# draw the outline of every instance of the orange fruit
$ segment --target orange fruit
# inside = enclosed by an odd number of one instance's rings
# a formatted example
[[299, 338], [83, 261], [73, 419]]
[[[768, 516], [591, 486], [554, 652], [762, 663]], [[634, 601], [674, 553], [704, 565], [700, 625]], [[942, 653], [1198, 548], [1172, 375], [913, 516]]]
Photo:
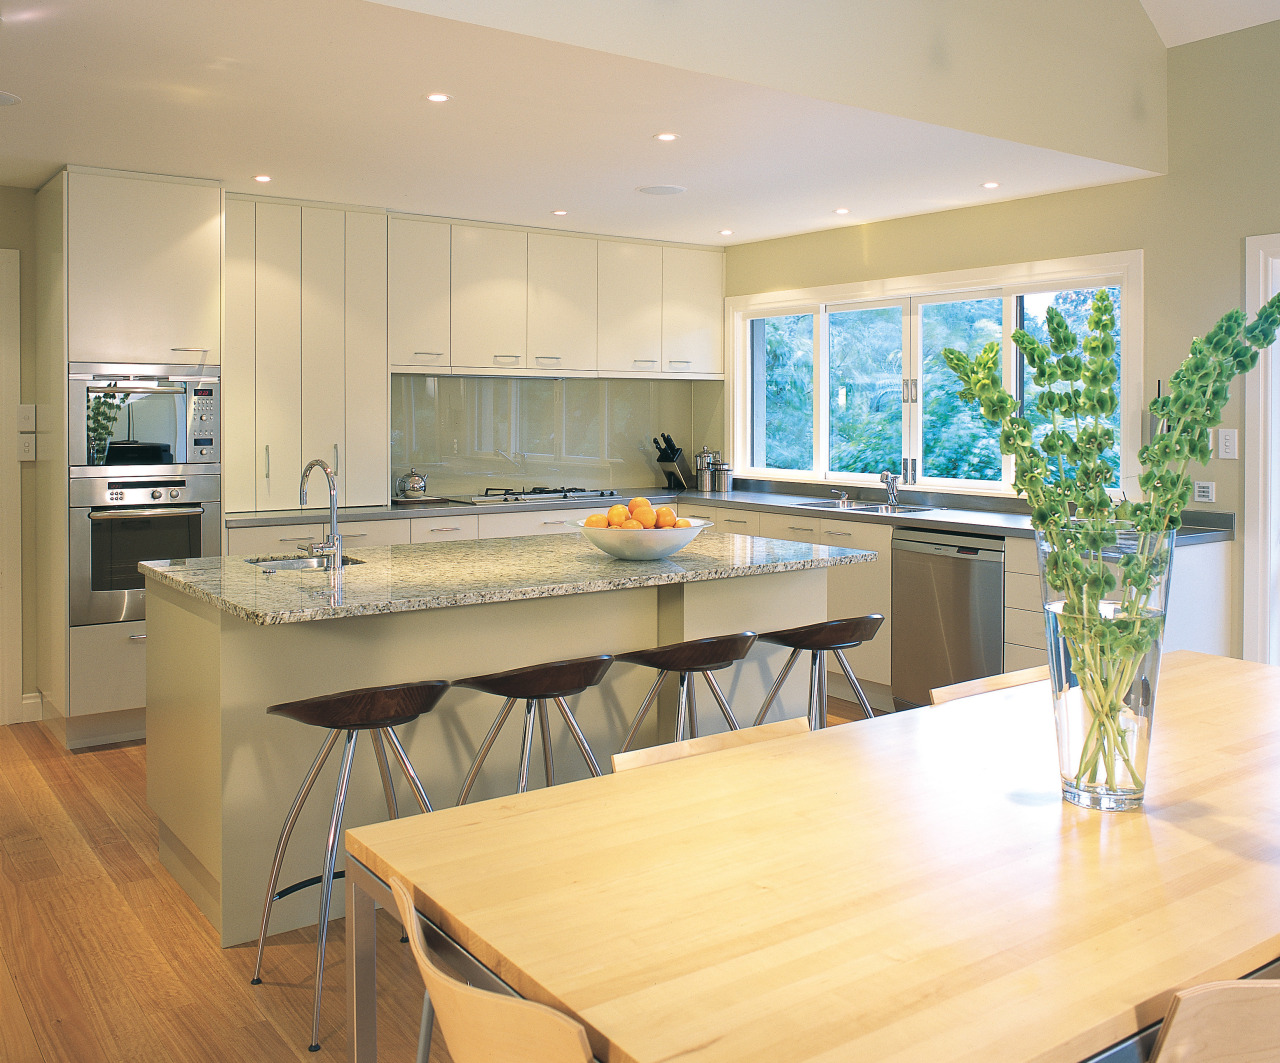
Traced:
[[653, 508], [652, 503], [646, 498], [638, 496], [630, 500], [628, 507], [630, 513], [634, 515], [635, 511], [640, 508]]
[[644, 525], [639, 520], [633, 519], [628, 519], [618, 526], [623, 530], [632, 530], [643, 529]]
[[656, 513], [652, 508], [644, 507], [639, 507], [632, 511], [632, 518], [640, 523], [641, 526], [647, 529], [655, 527], [656, 521]]
[[605, 528], [609, 527], [608, 517], [606, 513], [596, 513], [588, 516], [584, 521], [584, 526], [591, 528]]
[[669, 528], [674, 526], [676, 522], [676, 514], [674, 510], [667, 506], [660, 506], [655, 511], [655, 526], [658, 528]]
[[620, 526], [624, 522], [630, 518], [630, 512], [627, 506], [620, 504], [615, 504], [608, 509], [607, 520], [610, 526]]
[[679, 518], [674, 521], [673, 527], [680, 528], [687, 528], [692, 527], [691, 522], [686, 518]]

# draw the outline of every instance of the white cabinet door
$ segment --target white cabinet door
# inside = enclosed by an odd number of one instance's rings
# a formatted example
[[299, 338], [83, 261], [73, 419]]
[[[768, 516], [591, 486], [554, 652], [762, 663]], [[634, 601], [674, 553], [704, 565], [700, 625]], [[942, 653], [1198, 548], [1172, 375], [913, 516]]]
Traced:
[[70, 361], [199, 364], [220, 363], [222, 191], [215, 186], [71, 171], [68, 176], [67, 243], [68, 352]]
[[388, 280], [387, 314], [389, 361], [394, 366], [447, 370], [450, 363], [450, 229], [449, 224], [392, 217], [389, 221], [387, 270]]
[[528, 277], [527, 232], [455, 225], [451, 237], [451, 365], [500, 372], [526, 368], [527, 290]]
[[385, 215], [349, 211], [346, 216], [345, 305], [345, 406], [344, 417], [345, 451], [339, 458], [338, 468], [347, 506], [390, 505], [390, 467], [389, 380], [387, 346], [387, 220]]
[[662, 313], [663, 279], [663, 250], [660, 246], [599, 241], [597, 246], [598, 260], [598, 366], [601, 373], [633, 373], [658, 374], [662, 367], [663, 318]]
[[326, 525], [318, 524], [259, 527], [227, 528], [227, 556], [254, 556], [258, 555], [281, 556], [297, 552], [298, 545], [323, 540]]
[[392, 518], [378, 520], [345, 522], [340, 520], [339, 530], [343, 538], [344, 551], [354, 551], [358, 554], [359, 548], [409, 544], [411, 540], [411, 520], [407, 518], [399, 519]]
[[549, 372], [594, 372], [597, 367], [597, 244], [595, 240], [530, 232], [528, 239], [528, 367]]
[[479, 515], [478, 535], [480, 539], [556, 533], [575, 533], [579, 530], [575, 522], [592, 514], [606, 511], [608, 506], [597, 506], [589, 508], [530, 512], [494, 513]]
[[447, 516], [412, 518], [411, 523], [411, 543], [426, 543], [477, 539], [479, 532], [478, 519], [477, 515], [453, 515]]
[[302, 330], [301, 325], [302, 281], [301, 271], [302, 215], [301, 207], [260, 202], [256, 205], [256, 434], [257, 438], [255, 508], [261, 510], [296, 508], [302, 460]]
[[711, 519], [715, 525], [715, 530], [727, 533], [750, 535], [760, 535], [760, 513], [755, 511], [724, 508], [715, 509]]
[[[345, 354], [344, 331], [345, 309], [345, 215], [343, 211], [321, 208], [303, 207], [301, 229], [301, 463], [319, 457], [340, 472], [339, 456], [345, 430]], [[323, 477], [313, 474], [308, 491], [308, 507], [327, 510], [331, 501]], [[346, 490], [348, 476], [338, 475], [338, 505], [347, 505]]]
[[821, 520], [813, 516], [784, 514], [760, 513], [759, 535], [763, 537], [816, 544], [821, 542]]
[[255, 483], [257, 463], [255, 353], [256, 306], [255, 285], [256, 210], [254, 202], [227, 199], [225, 210], [225, 278], [224, 347], [221, 371], [222, 417], [224, 440], [222, 451], [222, 496], [224, 512], [247, 512], [256, 509]]
[[662, 369], [669, 373], [706, 374], [722, 375], [724, 370], [723, 333], [724, 309], [723, 254], [693, 249], [664, 247], [662, 251]]
[[821, 543], [825, 545], [877, 551], [876, 562], [831, 567], [827, 571], [828, 619], [842, 619], [875, 613], [881, 614], [886, 618], [873, 640], [846, 653], [856, 677], [888, 686], [891, 681], [891, 555], [892, 525], [833, 519], [823, 519]]

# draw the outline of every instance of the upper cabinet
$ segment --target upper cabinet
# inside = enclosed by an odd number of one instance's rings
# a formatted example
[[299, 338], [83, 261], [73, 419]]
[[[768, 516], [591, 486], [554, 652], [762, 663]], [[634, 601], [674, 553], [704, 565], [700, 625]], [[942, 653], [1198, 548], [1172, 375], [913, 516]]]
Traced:
[[662, 367], [662, 302], [663, 250], [660, 246], [606, 241], [598, 241], [598, 368], [603, 373], [659, 373]]
[[67, 256], [67, 347], [69, 361], [198, 364], [220, 363], [222, 193], [216, 184], [70, 170], [67, 176], [66, 252]]
[[724, 370], [723, 328], [724, 324], [723, 270], [724, 256], [720, 253], [684, 248], [662, 247], [662, 369], [669, 373], [704, 375], [722, 375]]
[[447, 223], [392, 216], [388, 224], [387, 276], [388, 280], [387, 316], [389, 360], [393, 367], [425, 370], [448, 369], [450, 362], [450, 256], [451, 226]]
[[497, 374], [527, 368], [528, 272], [528, 233], [521, 231], [454, 224], [451, 238], [450, 365]]
[[537, 233], [528, 233], [528, 305], [527, 348], [529, 368], [552, 373], [595, 373], [597, 366], [597, 240]]

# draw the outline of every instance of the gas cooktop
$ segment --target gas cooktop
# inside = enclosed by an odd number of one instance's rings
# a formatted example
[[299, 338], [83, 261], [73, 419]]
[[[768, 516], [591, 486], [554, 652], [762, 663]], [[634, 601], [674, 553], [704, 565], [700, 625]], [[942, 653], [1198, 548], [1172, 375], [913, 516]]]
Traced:
[[516, 488], [505, 487], [501, 488], [487, 488], [484, 494], [472, 497], [471, 502], [478, 504], [506, 504], [524, 502], [540, 502], [558, 500], [587, 500], [617, 497], [617, 491], [608, 489], [588, 489], [577, 487], [552, 487]]

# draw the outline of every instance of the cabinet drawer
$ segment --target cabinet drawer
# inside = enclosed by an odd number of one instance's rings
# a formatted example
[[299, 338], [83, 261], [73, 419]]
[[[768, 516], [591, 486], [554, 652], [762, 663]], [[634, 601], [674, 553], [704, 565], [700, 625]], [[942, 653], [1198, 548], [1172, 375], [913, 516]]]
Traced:
[[821, 522], [818, 518], [798, 515], [763, 513], [759, 515], [759, 534], [765, 537], [783, 540], [816, 543], [820, 542]]
[[231, 556], [260, 554], [273, 554], [293, 552], [299, 544], [322, 540], [324, 536], [324, 526], [319, 524], [301, 524], [267, 527], [252, 527], [227, 529], [227, 554]]
[[679, 503], [676, 509], [679, 516], [686, 518], [697, 518], [717, 523], [722, 511], [702, 503], [690, 502], [688, 503]]
[[709, 517], [716, 526], [715, 530], [728, 533], [755, 535], [760, 535], [760, 514], [746, 510], [730, 509], [716, 509], [713, 516]]
[[478, 538], [506, 537], [555, 533], [576, 533], [578, 529], [575, 522], [597, 512], [604, 512], [607, 507], [594, 507], [582, 509], [542, 511], [536, 512], [484, 514], [478, 517]]
[[1005, 539], [1005, 564], [1006, 572], [1013, 572], [1038, 575], [1038, 565], [1034, 538], [1029, 539], [1009, 537]]
[[339, 522], [339, 530], [343, 538], [344, 547], [354, 549], [369, 547], [408, 544], [411, 540], [410, 519], [387, 519], [371, 521]]
[[1048, 664], [1047, 650], [1042, 646], [1036, 649], [1006, 643], [1004, 655], [1004, 671], [1009, 672], [1037, 666], [1044, 666]]
[[1039, 575], [1011, 572], [1006, 572], [1005, 579], [1005, 607], [1039, 612], [1043, 607]]
[[477, 515], [462, 515], [458, 516], [443, 516], [435, 518], [414, 518], [410, 521], [411, 527], [411, 543], [421, 543], [476, 539], [479, 533], [479, 519]]
[[1045, 630], [1042, 610], [1033, 611], [1017, 608], [1006, 607], [1004, 614], [1004, 642], [1021, 645], [1026, 647], [1043, 649], [1045, 645]]
[[145, 707], [146, 698], [146, 678], [145, 621], [73, 627], [69, 631], [69, 658], [70, 664], [68, 704], [72, 715], [78, 716]]

